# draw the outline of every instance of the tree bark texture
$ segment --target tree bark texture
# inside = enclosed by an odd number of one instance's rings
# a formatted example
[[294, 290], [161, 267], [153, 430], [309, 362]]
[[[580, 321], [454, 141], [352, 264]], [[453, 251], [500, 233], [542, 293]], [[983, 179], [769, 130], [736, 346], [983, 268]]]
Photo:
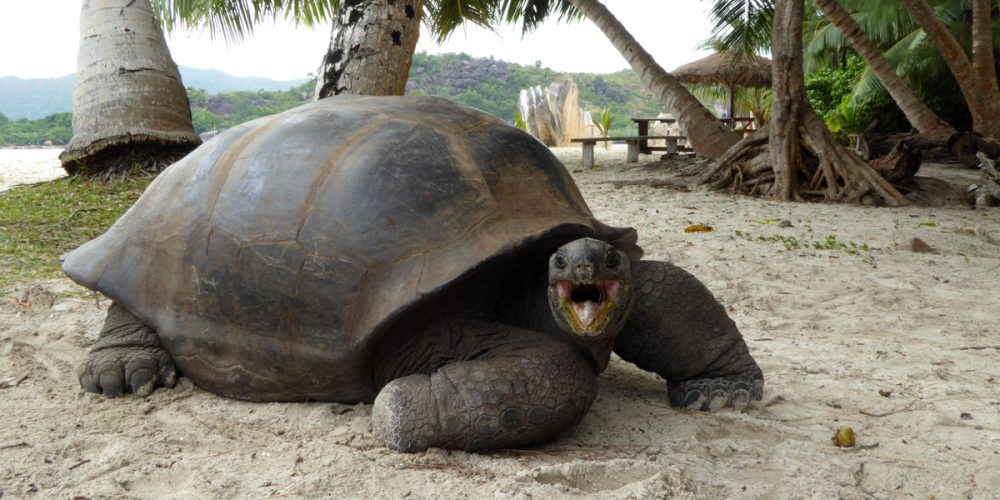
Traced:
[[[930, 41], [938, 50], [955, 77], [966, 101], [973, 119], [973, 129], [984, 135], [1000, 139], [1000, 94], [997, 90], [996, 77], [992, 76], [992, 81], [988, 82], [982, 80], [969, 57], [942, 21], [938, 19], [933, 9], [926, 0], [899, 0], [903, 6], [925, 33]], [[973, 34], [978, 40], [973, 42], [973, 47], [979, 47], [980, 58], [985, 60], [987, 47], [992, 52], [992, 42], [988, 27], [982, 28], [982, 22], [990, 23], [975, 17], [989, 16], [989, 1], [984, 8], [978, 0], [973, 1]], [[980, 62], [978, 66], [985, 74], [984, 63]]]
[[832, 25], [838, 29], [853, 47], [864, 59], [913, 126], [923, 134], [949, 136], [955, 133], [954, 129], [923, 103], [906, 82], [901, 79], [882, 53], [844, 8], [835, 0], [814, 0], [814, 4], [820, 9]]
[[423, 8], [423, 0], [343, 0], [332, 29], [330, 46], [319, 69], [315, 98], [320, 99], [339, 94], [380, 95], [403, 95], [418, 37]]
[[775, 175], [773, 191], [775, 197], [784, 200], [799, 200], [797, 174], [802, 159], [799, 131], [805, 94], [801, 41], [802, 37], [803, 9], [802, 2], [779, 0], [775, 2], [772, 32], [772, 124], [769, 137], [771, 164]]
[[59, 158], [69, 174], [79, 173], [96, 174], [102, 172], [149, 168], [154, 165], [165, 165], [202, 143], [193, 128], [189, 101], [177, 67], [171, 57], [161, 29], [148, 0], [84, 0], [80, 17], [80, 41], [73, 101], [73, 137]]
[[977, 79], [983, 87], [984, 92], [998, 92], [997, 76], [995, 66], [991, 27], [992, 21], [992, 9], [994, 2], [990, 0], [973, 0], [972, 43], [972, 63]]
[[719, 157], [740, 140], [739, 135], [731, 131], [708, 110], [672, 75], [664, 70], [639, 44], [635, 39], [601, 2], [594, 0], [568, 0], [602, 31], [609, 40], [628, 62], [644, 84], [651, 90], [665, 108], [675, 115], [682, 129], [686, 130], [687, 136], [694, 150], [700, 155], [712, 158]]

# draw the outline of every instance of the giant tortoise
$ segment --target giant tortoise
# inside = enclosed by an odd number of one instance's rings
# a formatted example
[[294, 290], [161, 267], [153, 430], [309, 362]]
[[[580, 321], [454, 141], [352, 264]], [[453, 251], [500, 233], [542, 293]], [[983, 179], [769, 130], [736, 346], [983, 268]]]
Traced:
[[315, 102], [226, 131], [162, 172], [136, 203], [106, 233], [65, 256], [63, 270], [73, 280], [113, 299], [102, 332], [78, 374], [84, 390], [114, 397], [126, 392], [147, 394], [156, 386], [172, 387], [181, 373], [206, 390], [242, 400], [372, 402], [373, 430], [394, 450], [415, 451], [433, 447], [477, 449], [521, 446], [549, 439], [580, 421], [595, 398], [597, 375], [607, 366], [611, 352], [666, 379], [668, 399], [676, 407], [707, 410], [745, 405], [762, 397], [763, 377], [733, 321], [698, 279], [666, 262], [642, 260], [635, 229], [609, 227], [595, 219], [563, 165], [538, 140], [490, 115], [434, 97], [336, 97]]

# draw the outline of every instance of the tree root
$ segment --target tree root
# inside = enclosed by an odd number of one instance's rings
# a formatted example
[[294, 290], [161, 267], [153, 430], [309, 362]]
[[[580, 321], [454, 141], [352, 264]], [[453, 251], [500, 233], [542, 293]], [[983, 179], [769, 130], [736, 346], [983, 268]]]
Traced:
[[76, 175], [105, 182], [117, 179], [121, 179], [153, 173], [158, 173], [178, 160], [182, 158], [193, 149], [196, 145], [184, 144], [133, 143], [135, 142], [108, 147], [88, 157], [75, 160], [62, 164], [69, 175]]
[[981, 172], [979, 182], [970, 186], [967, 195], [969, 197], [966, 201], [978, 208], [985, 208], [1000, 205], [1000, 171], [996, 166], [996, 161], [988, 157], [985, 153], [979, 152], [977, 156], [980, 162]]
[[[818, 116], [810, 110], [803, 113], [799, 134], [802, 153], [793, 175], [797, 181], [792, 190], [792, 199], [798, 200], [819, 198], [830, 201], [898, 206], [909, 204], [909, 200], [882, 176], [855, 153], [836, 141]], [[727, 189], [744, 194], [777, 197], [775, 175], [769, 155], [769, 128], [773, 123], [747, 136], [724, 154], [695, 181], [696, 185], [708, 186], [713, 189]]]

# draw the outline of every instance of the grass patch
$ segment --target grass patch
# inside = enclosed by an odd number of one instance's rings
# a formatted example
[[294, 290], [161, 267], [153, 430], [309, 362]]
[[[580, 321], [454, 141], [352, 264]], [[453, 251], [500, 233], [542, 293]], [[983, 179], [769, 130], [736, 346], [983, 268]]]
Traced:
[[135, 202], [155, 176], [147, 175], [130, 179], [103, 182], [71, 177], [40, 183], [15, 187], [0, 193], [0, 288], [28, 279], [61, 276], [59, 256], [101, 234], [109, 227]]
[[835, 235], [828, 235], [825, 240], [802, 241], [790, 236], [777, 235], [769, 236], [757, 236], [756, 239], [750, 234], [737, 230], [733, 233], [739, 238], [749, 241], [757, 241], [779, 243], [783, 245], [786, 251], [793, 251], [803, 249], [811, 249], [819, 251], [840, 251], [849, 255], [862, 256], [864, 261], [874, 266], [874, 258], [869, 252], [877, 250], [864, 243], [859, 244], [852, 241], [846, 243], [838, 241]]

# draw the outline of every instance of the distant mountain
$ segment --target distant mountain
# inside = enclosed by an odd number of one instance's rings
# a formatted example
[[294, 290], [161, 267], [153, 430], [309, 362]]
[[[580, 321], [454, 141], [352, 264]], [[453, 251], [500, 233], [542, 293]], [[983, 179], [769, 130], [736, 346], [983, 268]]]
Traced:
[[36, 119], [56, 113], [71, 111], [74, 75], [68, 75], [60, 78], [44, 79], [23, 79], [11, 76], [5, 77], [0, 77], [0, 113], [11, 119], [25, 118]]
[[[75, 78], [73, 74], [58, 78], [42, 79], [23, 79], [11, 76], [0, 78], [0, 113], [11, 119], [27, 118], [36, 119], [56, 113], [71, 111], [73, 86]], [[181, 66], [180, 70], [185, 86], [203, 89], [213, 94], [231, 91], [283, 91], [302, 84], [306, 79], [300, 79], [280, 81], [261, 77], [240, 77], [231, 75], [218, 70], [191, 68]]]

